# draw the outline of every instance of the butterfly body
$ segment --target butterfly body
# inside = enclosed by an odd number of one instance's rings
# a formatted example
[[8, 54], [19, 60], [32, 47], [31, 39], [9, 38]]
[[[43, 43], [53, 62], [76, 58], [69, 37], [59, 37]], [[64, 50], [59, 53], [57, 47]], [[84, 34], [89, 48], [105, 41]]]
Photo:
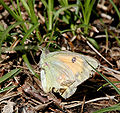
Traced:
[[41, 70], [41, 81], [43, 89], [46, 93], [52, 91], [53, 88], [55, 92], [59, 92], [60, 94], [63, 98], [67, 98], [74, 94], [76, 90], [78, 85], [79, 85], [90, 77], [93, 72], [91, 71], [93, 70], [91, 66], [86, 62], [88, 62], [96, 68], [98, 65], [99, 64], [97, 60], [88, 56], [82, 55], [81, 54], [68, 51], [60, 51], [56, 52], [53, 52], [46, 54], [43, 52], [41, 56], [40, 64]]

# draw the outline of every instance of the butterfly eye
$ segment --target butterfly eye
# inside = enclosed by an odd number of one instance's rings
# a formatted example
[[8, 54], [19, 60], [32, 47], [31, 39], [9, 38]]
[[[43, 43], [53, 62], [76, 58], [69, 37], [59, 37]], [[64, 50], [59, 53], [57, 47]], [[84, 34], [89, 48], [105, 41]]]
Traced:
[[76, 61], [76, 57], [73, 57], [72, 60], [73, 63], [77, 62]]

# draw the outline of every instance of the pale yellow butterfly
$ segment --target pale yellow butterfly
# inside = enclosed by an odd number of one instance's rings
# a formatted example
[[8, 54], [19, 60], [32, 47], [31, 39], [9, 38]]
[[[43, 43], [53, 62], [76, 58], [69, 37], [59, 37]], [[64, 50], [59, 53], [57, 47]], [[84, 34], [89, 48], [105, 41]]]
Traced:
[[95, 59], [89, 56], [81, 55], [81, 54], [68, 51], [63, 51], [51, 52], [47, 54], [43, 51], [41, 55], [40, 63], [41, 71], [41, 82], [44, 92], [49, 93], [47, 92], [51, 92], [54, 89], [55, 92], [59, 92], [62, 97], [66, 99], [67, 98], [74, 94], [76, 90], [78, 85], [79, 85], [89, 78], [93, 72], [93, 68], [86, 62], [88, 62], [96, 69], [99, 64], [99, 62]]

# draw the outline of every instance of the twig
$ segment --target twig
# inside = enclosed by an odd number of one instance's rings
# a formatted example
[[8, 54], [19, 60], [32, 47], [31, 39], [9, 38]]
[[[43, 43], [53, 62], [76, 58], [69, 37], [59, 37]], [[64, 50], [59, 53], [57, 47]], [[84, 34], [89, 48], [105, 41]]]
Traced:
[[87, 96], [84, 96], [82, 105], [81, 109], [81, 113], [83, 113], [83, 109], [85, 104], [85, 97]]
[[[80, 101], [76, 101], [74, 102], [73, 100], [72, 105], [70, 102], [69, 104], [71, 105], [66, 105], [66, 103], [62, 102], [61, 104], [66, 108], [71, 108], [82, 105], [84, 103]], [[115, 96], [111, 96], [109, 97], [102, 97], [90, 100], [85, 102], [85, 104], [97, 101], [103, 100], [114, 99]], [[68, 103], [67, 102], [67, 104], [68, 104]]]
[[100, 56], [108, 63], [113, 67], [114, 65], [111, 63], [103, 56], [90, 44], [88, 40], [87, 43], [96, 53]]
[[[106, 71], [107, 70], [109, 74], [110, 74], [119, 80], [120, 80], [120, 72], [116, 70], [106, 67], [102, 65], [99, 66], [103, 67]], [[114, 73], [113, 74], [113, 72], [114, 72]], [[115, 73], [117, 74], [114, 74]]]
[[7, 94], [0, 98], [0, 101], [7, 99], [11, 97], [13, 97], [21, 94], [23, 92], [15, 92]]

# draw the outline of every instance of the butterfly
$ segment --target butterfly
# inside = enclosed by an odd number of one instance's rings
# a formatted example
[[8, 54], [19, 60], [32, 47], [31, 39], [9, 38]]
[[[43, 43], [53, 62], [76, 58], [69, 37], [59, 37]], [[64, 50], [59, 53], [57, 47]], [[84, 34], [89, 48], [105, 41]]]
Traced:
[[95, 59], [89, 56], [83, 55], [78, 53], [67, 51], [61, 51], [51, 52], [46, 54], [45, 51], [42, 51], [41, 57], [40, 59], [41, 77], [41, 84], [44, 91], [45, 92], [47, 93], [52, 91], [57, 92], [64, 98], [68, 98], [74, 94], [76, 90], [78, 85], [79, 85], [85, 81], [89, 78], [90, 78], [94, 70], [89, 64], [90, 64], [95, 68], [97, 68], [99, 64], [99, 62]]

